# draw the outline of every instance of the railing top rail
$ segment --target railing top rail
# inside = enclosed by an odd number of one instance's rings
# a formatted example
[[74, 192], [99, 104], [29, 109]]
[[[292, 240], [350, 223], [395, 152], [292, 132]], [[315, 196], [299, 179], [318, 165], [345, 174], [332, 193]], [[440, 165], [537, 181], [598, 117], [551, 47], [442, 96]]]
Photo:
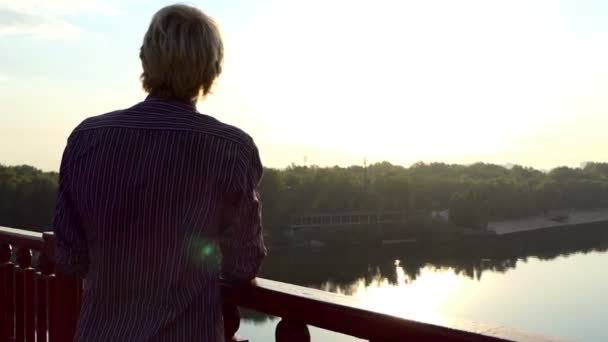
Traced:
[[265, 279], [258, 278], [250, 284], [237, 285], [226, 282], [222, 284], [224, 299], [243, 307], [266, 313], [275, 316], [302, 322], [321, 328], [338, 332], [368, 340], [388, 341], [417, 340], [466, 341], [504, 341], [521, 337], [515, 332], [497, 329], [483, 332], [475, 331], [465, 331], [401, 318], [364, 308], [352, 298], [341, 295], [319, 290]]
[[38, 250], [42, 250], [46, 247], [43, 237], [43, 233], [19, 229], [4, 227], [0, 227], [0, 242], [12, 244], [31, 249]]

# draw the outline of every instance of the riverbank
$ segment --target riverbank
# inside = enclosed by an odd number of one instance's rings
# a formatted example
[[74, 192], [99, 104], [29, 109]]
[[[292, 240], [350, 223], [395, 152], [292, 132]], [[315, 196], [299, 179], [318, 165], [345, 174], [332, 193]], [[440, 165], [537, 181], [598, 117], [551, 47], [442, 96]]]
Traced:
[[342, 247], [347, 246], [382, 246], [424, 244], [447, 244], [458, 243], [462, 241], [473, 241], [497, 238], [527, 233], [542, 233], [556, 230], [560, 228], [579, 227], [585, 225], [606, 223], [608, 226], [608, 208], [598, 208], [596, 209], [551, 211], [543, 215], [538, 215], [514, 219], [489, 222], [487, 229], [471, 228], [465, 228], [453, 225], [445, 220], [421, 220], [404, 226], [400, 225], [372, 226], [358, 225], [333, 227], [321, 230], [316, 230], [291, 236], [279, 240], [269, 241], [268, 245], [276, 249], [288, 249], [296, 247], [309, 248], [318, 248], [326, 246]]
[[578, 210], [560, 211], [556, 211], [550, 212], [545, 215], [540, 215], [508, 220], [489, 222], [487, 229], [492, 232], [498, 235], [502, 235], [525, 232], [535, 230], [561, 227], [574, 226], [583, 224], [608, 222], [608, 208], [599, 208], [595, 209]]

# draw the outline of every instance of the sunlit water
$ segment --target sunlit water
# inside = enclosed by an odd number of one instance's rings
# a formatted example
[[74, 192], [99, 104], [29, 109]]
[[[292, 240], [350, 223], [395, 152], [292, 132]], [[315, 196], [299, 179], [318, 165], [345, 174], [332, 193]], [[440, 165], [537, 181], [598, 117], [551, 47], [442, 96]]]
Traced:
[[[374, 269], [374, 263], [368, 264], [369, 271], [361, 277], [350, 282], [335, 282], [331, 280], [316, 284], [314, 280], [306, 285], [353, 296], [368, 308], [411, 319], [444, 325], [465, 326], [471, 322], [500, 326], [528, 333], [574, 341], [608, 341], [608, 253], [604, 248], [580, 251], [570, 251], [552, 258], [543, 257], [523, 256], [507, 262], [510, 266], [493, 270], [491, 266], [484, 269], [484, 260], [479, 261], [479, 268], [471, 270], [448, 266], [444, 267], [431, 264], [423, 264], [413, 273], [402, 266], [404, 261], [397, 258], [392, 260], [392, 272], [388, 268]], [[253, 341], [272, 341], [278, 319], [267, 318], [255, 321], [244, 319], [239, 334]], [[357, 339], [311, 327], [312, 341], [352, 341]], [[305, 252], [295, 258], [306, 258]], [[293, 272], [300, 272], [301, 268], [294, 268]], [[292, 282], [304, 282], [300, 279]]]

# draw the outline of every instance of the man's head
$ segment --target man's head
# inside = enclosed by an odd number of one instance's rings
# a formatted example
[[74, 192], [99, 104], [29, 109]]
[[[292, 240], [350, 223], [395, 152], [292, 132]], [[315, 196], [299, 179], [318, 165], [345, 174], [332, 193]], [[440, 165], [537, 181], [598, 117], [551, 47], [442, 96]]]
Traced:
[[145, 35], [140, 54], [143, 70], [141, 77], [143, 88], [152, 95], [156, 96], [189, 101], [198, 99], [199, 96], [208, 94], [215, 80], [221, 72], [223, 57], [223, 44], [219, 30], [214, 20], [195, 7], [177, 4], [162, 8], [155, 14]]

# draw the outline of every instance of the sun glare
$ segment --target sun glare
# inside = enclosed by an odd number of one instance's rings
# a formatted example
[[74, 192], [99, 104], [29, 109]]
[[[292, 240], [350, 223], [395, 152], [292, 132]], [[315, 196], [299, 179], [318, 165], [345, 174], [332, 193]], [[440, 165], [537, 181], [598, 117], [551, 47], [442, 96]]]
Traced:
[[366, 287], [363, 280], [359, 281], [353, 296], [359, 300], [363, 305], [371, 309], [414, 320], [437, 324], [446, 324], [446, 318], [441, 315], [441, 306], [446, 305], [452, 300], [459, 287], [459, 278], [452, 270], [438, 270], [427, 266], [423, 268], [415, 280], [411, 280], [404, 272], [403, 268], [397, 264], [395, 268], [397, 275], [397, 284], [391, 284], [385, 279], [375, 279]]
[[[337, 149], [378, 160], [392, 160], [403, 163], [432, 159], [464, 161], [468, 158], [511, 159], [524, 163], [533, 160], [528, 149], [546, 149], [543, 137], [572, 126], [566, 119], [576, 113], [578, 122], [584, 124], [584, 118], [608, 107], [606, 99], [594, 98], [593, 113], [586, 110], [584, 94], [605, 82], [608, 71], [598, 59], [608, 52], [588, 45], [568, 30], [568, 24], [556, 16], [541, 15], [542, 7], [527, 1], [503, 3], [480, 1], [449, 2], [443, 1], [413, 2], [379, 1], [370, 7], [361, 2], [334, 1], [303, 5], [276, 3], [273, 9], [253, 22], [228, 56], [224, 82], [226, 99], [214, 99], [216, 105], [239, 102], [253, 114], [251, 125], [265, 139], [276, 144], [307, 145], [313, 151]], [[281, 152], [268, 145], [266, 152], [273, 155]], [[322, 165], [330, 161], [315, 158]], [[591, 138], [581, 136], [581, 144]]]

